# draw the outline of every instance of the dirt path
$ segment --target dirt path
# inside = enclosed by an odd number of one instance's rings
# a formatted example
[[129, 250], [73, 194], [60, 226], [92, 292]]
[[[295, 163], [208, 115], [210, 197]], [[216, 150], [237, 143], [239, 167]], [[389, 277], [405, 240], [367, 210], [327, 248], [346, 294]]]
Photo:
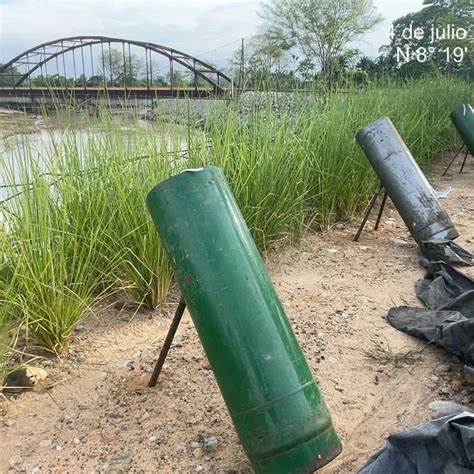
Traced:
[[[95, 472], [251, 472], [189, 317], [185, 316], [157, 389], [147, 389], [146, 384], [168, 326], [173, 306], [166, 315], [142, 313], [135, 315], [129, 309], [104, 311], [99, 321], [90, 320], [76, 333], [69, 356], [47, 366], [49, 384], [58, 383], [50, 390], [27, 393], [12, 401], [0, 403], [0, 472], [56, 473]], [[269, 256], [268, 268], [309, 363], [331, 410], [336, 428], [344, 443], [344, 452], [321, 473], [355, 473], [369, 456], [384, 445], [386, 436], [431, 418], [428, 402], [437, 399], [452, 399], [465, 403], [474, 402], [469, 389], [457, 386], [462, 366], [442, 350], [426, 345], [390, 327], [385, 319], [389, 307], [402, 304], [417, 305], [413, 283], [424, 274], [415, 255], [416, 248], [397, 213], [390, 208], [386, 213], [380, 231], [365, 231], [359, 243], [351, 243], [354, 227], [336, 229], [323, 235], [309, 236], [300, 246]], [[455, 189], [444, 203], [461, 234], [459, 242], [469, 250], [474, 249], [474, 190], [471, 185], [474, 173], [472, 160], [461, 177], [455, 169], [448, 178], [433, 178], [435, 188], [444, 189], [449, 185]], [[374, 340], [389, 344], [395, 352], [407, 347], [424, 349], [418, 362], [396, 367], [392, 364], [381, 364], [367, 358], [363, 351], [374, 349]], [[450, 366], [450, 372], [439, 374], [434, 370], [444, 364]], [[204, 437], [213, 446], [201, 447]]]

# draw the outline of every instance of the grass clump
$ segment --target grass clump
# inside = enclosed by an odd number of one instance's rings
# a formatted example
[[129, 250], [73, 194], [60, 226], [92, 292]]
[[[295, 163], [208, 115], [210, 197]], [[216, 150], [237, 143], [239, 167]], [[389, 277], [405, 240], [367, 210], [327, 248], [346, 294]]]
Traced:
[[8, 373], [7, 362], [7, 357], [9, 349], [9, 339], [8, 335], [9, 325], [4, 315], [0, 316], [0, 393], [4, 382], [4, 381]]
[[[4, 252], [5, 270], [10, 277], [4, 279], [1, 290], [4, 303], [0, 311], [14, 320], [23, 330], [27, 339], [34, 339], [50, 350], [59, 353], [64, 350], [73, 328], [87, 311], [91, 311], [97, 302], [119, 290], [127, 290], [133, 299], [146, 306], [152, 308], [165, 301], [171, 279], [171, 273], [164, 250], [145, 207], [145, 197], [148, 190], [171, 173], [171, 162], [159, 154], [161, 145], [147, 135], [141, 136], [133, 129], [127, 138], [114, 122], [102, 123], [101, 130], [91, 130], [85, 138], [78, 131], [66, 130], [59, 136], [52, 137], [51, 145], [39, 161], [35, 159], [31, 149], [20, 151], [14, 157], [15, 169], [9, 169], [5, 179], [13, 186], [14, 181], [24, 183], [11, 189], [19, 195], [3, 204], [3, 214], [9, 230]], [[147, 155], [147, 159], [137, 160], [137, 154]]]
[[[417, 161], [423, 165], [440, 156], [442, 152], [456, 147], [457, 137], [448, 115], [458, 104], [468, 101], [471, 91], [465, 82], [446, 78], [435, 78], [430, 81], [414, 81], [403, 84], [386, 82], [370, 86], [364, 90], [334, 91], [323, 97], [308, 96], [296, 109], [284, 109], [277, 120], [267, 106], [250, 112], [250, 119], [240, 122], [236, 112], [229, 112], [225, 120], [208, 124], [213, 145], [211, 154], [202, 158], [202, 163], [211, 163], [223, 168], [258, 242], [266, 246], [285, 236], [297, 236], [303, 222], [312, 222], [325, 229], [336, 221], [351, 218], [363, 210], [376, 184], [376, 177], [354, 138], [357, 131], [372, 121], [384, 116], [390, 116]], [[279, 221], [274, 224], [267, 233], [269, 219]]]
[[423, 355], [424, 348], [403, 348], [397, 351], [392, 348], [388, 340], [385, 339], [382, 341], [374, 337], [370, 337], [369, 340], [371, 343], [371, 348], [363, 351], [364, 356], [368, 359], [382, 365], [391, 365], [396, 368], [400, 368], [407, 365], [412, 365], [420, 361]]
[[71, 226], [71, 218], [72, 211], [69, 207], [68, 192], [64, 182], [51, 186], [47, 179], [40, 176], [38, 168], [28, 177], [34, 185], [30, 188], [24, 189], [19, 198], [12, 201], [9, 208], [10, 214], [8, 221], [9, 225], [10, 245], [5, 249], [10, 279], [3, 289], [5, 303], [2, 309], [15, 320], [21, 322], [27, 337], [31, 334], [47, 348], [56, 352], [61, 352], [72, 330], [84, 313], [88, 309], [106, 293], [110, 286], [106, 284], [107, 274], [113, 262], [109, 260], [105, 266], [101, 259], [101, 267], [97, 267], [98, 256], [96, 250], [104, 236], [100, 227], [87, 231]]

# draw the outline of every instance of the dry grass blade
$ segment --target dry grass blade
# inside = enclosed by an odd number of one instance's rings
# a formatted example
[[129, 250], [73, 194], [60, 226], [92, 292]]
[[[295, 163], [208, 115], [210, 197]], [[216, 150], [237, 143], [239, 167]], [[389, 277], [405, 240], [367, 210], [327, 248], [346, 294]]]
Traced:
[[425, 348], [426, 347], [416, 348], [411, 348], [405, 347], [398, 350], [393, 349], [387, 339], [383, 338], [384, 340], [382, 341], [373, 336], [368, 339], [373, 346], [363, 351], [364, 356], [368, 359], [383, 365], [391, 365], [397, 368], [400, 368], [404, 366], [413, 364], [421, 360], [423, 356], [422, 354]]

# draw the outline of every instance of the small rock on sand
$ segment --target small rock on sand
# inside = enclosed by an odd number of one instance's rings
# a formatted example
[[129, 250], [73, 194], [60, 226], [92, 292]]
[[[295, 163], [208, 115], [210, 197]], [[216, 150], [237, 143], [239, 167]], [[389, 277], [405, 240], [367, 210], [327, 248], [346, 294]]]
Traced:
[[472, 413], [473, 411], [472, 409], [466, 406], [450, 401], [437, 400], [430, 403], [429, 406], [430, 410], [432, 410], [435, 418], [454, 414], [459, 413], [466, 411]]
[[437, 375], [446, 373], [451, 371], [451, 369], [450, 365], [446, 364], [442, 364], [435, 368], [434, 373]]

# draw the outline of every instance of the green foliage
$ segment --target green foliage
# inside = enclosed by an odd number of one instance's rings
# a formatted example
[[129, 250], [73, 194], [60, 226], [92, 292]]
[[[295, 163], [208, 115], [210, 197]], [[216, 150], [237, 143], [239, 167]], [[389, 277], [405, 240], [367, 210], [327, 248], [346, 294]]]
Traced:
[[[296, 102], [277, 114], [271, 101], [252, 109], [244, 120], [232, 104], [224, 113], [211, 114], [202, 131], [188, 127], [185, 140], [183, 131], [175, 127], [168, 137], [138, 124], [125, 130], [107, 116], [78, 133], [65, 117], [60, 120], [64, 127], [60, 134], [51, 136], [52, 146], [38, 159], [31, 147], [20, 148], [13, 160], [2, 162], [2, 173], [10, 184], [20, 179], [24, 184], [13, 190], [23, 192], [2, 206], [5, 230], [0, 235], [2, 254], [0, 277], [0, 325], [4, 331], [0, 337], [0, 352], [7, 326], [57, 352], [64, 350], [74, 325], [102, 299], [118, 291], [127, 291], [131, 299], [152, 309], [166, 300], [172, 276], [167, 258], [145, 205], [145, 196], [155, 184], [185, 168], [216, 164], [223, 169], [258, 247], [265, 250], [276, 244], [297, 240], [308, 226], [327, 227], [338, 220], [358, 216], [366, 205], [376, 183], [374, 174], [354, 139], [357, 130], [380, 116], [389, 115], [414, 155], [422, 164], [436, 158], [442, 151], [456, 146], [456, 136], [448, 118], [448, 112], [460, 103], [472, 100], [472, 91], [466, 83], [459, 80], [435, 77], [425, 81], [409, 81], [404, 84], [386, 82], [360, 89], [293, 97]], [[176, 151], [185, 147], [191, 148], [186, 160]]]
[[356, 39], [368, 31], [382, 20], [376, 11], [371, 0], [273, 0], [262, 5], [262, 16], [266, 22], [266, 35], [290, 46], [296, 47], [308, 62], [316, 64], [326, 82], [331, 81], [337, 66], [338, 57], [342, 55], [348, 43]]
[[[10, 87], [14, 85], [20, 78], [22, 75], [20, 71], [16, 68], [10, 66], [10, 67], [5, 70], [0, 76], [0, 87]], [[0, 67], [3, 66], [2, 62], [1, 64], [0, 62]]]
[[384, 73], [384, 69], [383, 65], [380, 60], [380, 58], [375, 59], [375, 60], [366, 56], [362, 56], [358, 61], [355, 66], [356, 70], [367, 73], [368, 78], [373, 79], [380, 78]]
[[[454, 29], [462, 28], [469, 32], [473, 26], [473, 8], [460, 3], [454, 3], [450, 6], [445, 2], [438, 2], [432, 5], [398, 19], [394, 22], [390, 45], [385, 50], [386, 65], [399, 76], [415, 78], [435, 72], [464, 75], [474, 77], [473, 57], [474, 49], [474, 43], [472, 33], [463, 40], [448, 38]], [[468, 49], [463, 52], [465, 58], [457, 63], [452, 53], [447, 61], [446, 47]], [[424, 48], [426, 55], [421, 62], [415, 51]], [[400, 54], [401, 50], [410, 56], [408, 61]], [[422, 30], [424, 34], [418, 36], [414, 34], [416, 29]], [[451, 33], [447, 31], [448, 25]]]
[[302, 233], [305, 215], [305, 203], [308, 191], [305, 178], [306, 170], [306, 162], [303, 158], [300, 150], [295, 145], [300, 139], [298, 130], [294, 126], [293, 120], [288, 117], [277, 119], [273, 117], [270, 102], [251, 117], [248, 123], [240, 123], [235, 113], [230, 110], [223, 126], [217, 122], [212, 122], [206, 125], [213, 145], [209, 153], [201, 151], [192, 156], [190, 166], [214, 165], [222, 168], [226, 177], [230, 184], [257, 245], [261, 249], [266, 249], [275, 242], [287, 239], [295, 241]]
[[244, 215], [260, 248], [266, 248], [276, 241], [297, 238], [305, 223], [311, 222], [325, 228], [337, 220], [350, 218], [363, 210], [375, 182], [374, 174], [354, 139], [357, 130], [381, 116], [389, 114], [416, 158], [423, 164], [435, 158], [443, 151], [454, 146], [456, 137], [447, 112], [460, 103], [470, 99], [467, 84], [461, 81], [432, 78], [423, 82], [412, 81], [404, 85], [388, 81], [368, 86], [362, 90], [351, 89], [343, 91], [335, 90], [322, 101], [319, 96], [308, 95], [304, 105], [294, 106], [297, 112], [291, 108], [278, 119], [272, 116], [269, 106], [254, 110], [250, 121], [241, 124], [232, 113], [222, 122], [208, 124], [213, 144], [210, 156], [194, 156], [192, 165], [213, 164], [222, 167], [235, 192]]
[[129, 85], [133, 85], [142, 74], [145, 66], [143, 60], [135, 54], [128, 54], [116, 49], [111, 48], [100, 54], [100, 72], [107, 80], [109, 86]]
[[7, 356], [9, 349], [9, 338], [8, 334], [9, 326], [9, 322], [0, 312], [0, 392], [2, 387], [3, 382], [8, 372], [7, 363]]
[[171, 72], [168, 73], [166, 78], [166, 82], [170, 84], [172, 83], [174, 87], [183, 87], [191, 84], [190, 83], [189, 78], [188, 78], [186, 73], [182, 71], [174, 70], [171, 74]]
[[244, 47], [243, 52], [241, 47], [235, 51], [232, 63], [234, 70], [233, 76], [234, 81], [241, 90], [261, 90], [276, 89], [280, 90], [293, 88], [295, 83], [294, 73], [290, 67], [290, 54], [288, 50], [288, 45], [282, 43], [263, 34], [261, 35], [255, 35]]
[[62, 351], [72, 329], [92, 303], [101, 296], [100, 288], [103, 274], [109, 270], [106, 266], [96, 267], [97, 262], [95, 248], [98, 240], [103, 237], [99, 235], [100, 227], [90, 232], [70, 227], [70, 218], [73, 211], [70, 207], [69, 193], [74, 192], [65, 181], [51, 185], [42, 175], [37, 164], [27, 163], [31, 172], [20, 173], [20, 179], [27, 179], [34, 183], [30, 190], [27, 186], [21, 186], [22, 196], [12, 201], [8, 209], [10, 244], [5, 250], [8, 267], [11, 278], [4, 290], [5, 302], [0, 311], [23, 323], [25, 328], [50, 349], [57, 352]]
[[344, 70], [338, 70], [335, 74], [335, 80], [336, 84], [340, 87], [349, 88], [354, 85], [358, 85], [361, 86], [367, 83], [369, 79], [369, 75], [366, 71]]
[[[169, 176], [171, 167], [166, 154], [160, 155], [161, 142], [152, 134], [143, 135], [139, 127], [126, 134], [110, 120], [103, 119], [99, 129], [89, 131], [87, 140], [66, 121], [62, 136], [51, 135], [52, 143], [46, 154], [38, 160], [33, 159], [32, 149], [28, 148], [14, 157], [14, 164], [6, 165], [7, 182], [22, 181], [23, 185], [16, 188], [21, 194], [4, 204], [3, 210], [9, 230], [4, 252], [4, 271], [9, 277], [4, 279], [0, 290], [4, 303], [0, 308], [0, 317], [10, 317], [24, 329], [27, 337], [39, 341], [47, 348], [58, 353], [64, 350], [72, 329], [86, 312], [91, 310], [98, 301], [120, 289], [126, 289], [137, 302], [152, 308], [165, 301], [171, 277], [165, 254], [145, 207], [145, 193], [157, 182]], [[133, 160], [139, 153], [150, 156], [143, 160]]]

